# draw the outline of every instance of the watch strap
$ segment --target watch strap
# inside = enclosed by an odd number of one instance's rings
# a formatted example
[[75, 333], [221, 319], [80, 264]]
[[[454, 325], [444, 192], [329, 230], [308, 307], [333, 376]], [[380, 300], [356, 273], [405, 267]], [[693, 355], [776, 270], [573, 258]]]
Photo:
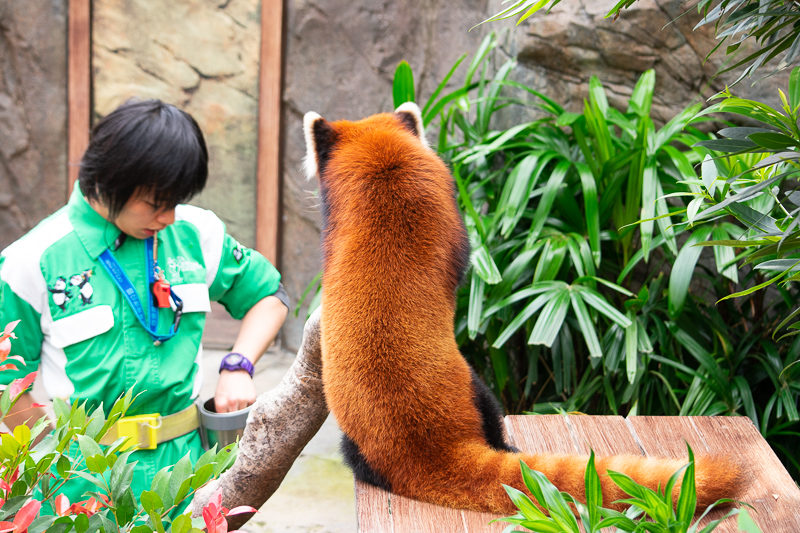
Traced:
[[239, 370], [246, 370], [252, 378], [253, 377], [254, 371], [254, 367], [251, 361], [247, 357], [240, 353], [236, 352], [230, 352], [224, 356], [221, 362], [219, 370], [220, 372], [224, 370], [232, 371]]

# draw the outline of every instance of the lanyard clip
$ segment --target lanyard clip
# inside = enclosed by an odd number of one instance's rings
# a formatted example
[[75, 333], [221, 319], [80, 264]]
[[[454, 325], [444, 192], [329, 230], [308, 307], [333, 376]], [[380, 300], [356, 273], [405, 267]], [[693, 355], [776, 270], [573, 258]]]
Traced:
[[170, 289], [170, 297], [171, 297], [175, 307], [174, 312], [173, 328], [173, 332], [177, 332], [181, 319], [183, 312], [183, 302], [181, 298], [177, 296], [174, 291]]

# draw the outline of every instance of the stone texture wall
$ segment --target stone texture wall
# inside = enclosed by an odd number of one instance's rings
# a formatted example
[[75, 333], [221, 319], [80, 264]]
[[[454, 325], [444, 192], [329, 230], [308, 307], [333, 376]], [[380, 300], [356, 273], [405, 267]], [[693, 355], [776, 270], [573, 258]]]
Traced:
[[229, 232], [248, 247], [255, 244], [255, 191], [260, 29], [260, 0], [207, 1], [203, 0], [94, 0], [92, 25], [93, 79], [94, 112], [101, 117], [131, 97], [158, 98], [177, 105], [193, 115], [205, 133], [209, 151], [209, 179], [206, 189], [192, 203], [211, 209], [226, 222]]
[[66, 0], [30, 0], [23, 2], [0, 2], [0, 250], [6, 246], [64, 203], [67, 195], [66, 150]]
[[[571, 0], [559, 3], [548, 15], [529, 18], [513, 35], [507, 51], [519, 60], [518, 79], [553, 98], [571, 110], [581, 111], [591, 75], [597, 75], [606, 87], [610, 103], [624, 110], [635, 83], [641, 73], [651, 68], [656, 70], [656, 86], [652, 112], [655, 119], [663, 123], [689, 104], [705, 100], [736, 79], [738, 74], [727, 73], [717, 78], [712, 77], [723, 64], [724, 53], [719, 52], [706, 62], [706, 55], [717, 45], [712, 24], [693, 30], [701, 18], [695, 9], [689, 7], [695, 1], [677, 0], [638, 0], [631, 9], [623, 10], [616, 20], [604, 18], [614, 2], [594, 0]], [[779, 105], [776, 87], [787, 87], [788, 71], [756, 85], [748, 78], [736, 86], [735, 92], [739, 95]], [[759, 74], [764, 75], [769, 71], [769, 67]]]

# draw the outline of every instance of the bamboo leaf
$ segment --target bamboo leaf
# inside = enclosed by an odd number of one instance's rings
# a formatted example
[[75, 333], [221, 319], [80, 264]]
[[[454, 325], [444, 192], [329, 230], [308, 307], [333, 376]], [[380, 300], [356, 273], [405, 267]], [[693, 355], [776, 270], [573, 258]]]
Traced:
[[547, 240], [537, 263], [533, 276], [533, 283], [548, 280], [553, 280], [557, 275], [563, 263], [567, 250], [567, 245], [565, 240], [562, 235], [559, 235]]
[[[531, 16], [536, 12], [543, 7], [549, 2], [554, 0], [540, 0], [536, 3], [526, 12], [519, 18], [516, 24], [518, 25]], [[555, 0], [555, 4], [560, 0]]]
[[599, 208], [597, 188], [595, 177], [591, 172], [588, 166], [582, 163], [575, 164], [580, 179], [583, 193], [586, 227], [593, 259], [596, 267], [600, 266], [601, 258], [600, 235]]
[[627, 328], [630, 324], [630, 320], [615, 308], [599, 293], [587, 287], [577, 287], [574, 289], [580, 291], [584, 302], [591, 306], [623, 328]]
[[769, 150], [778, 151], [783, 150], [800, 145], [800, 141], [781, 133], [773, 132], [764, 132], [760, 133], [754, 133], [748, 136], [749, 139], [758, 145]]
[[750, 135], [754, 133], [774, 133], [777, 131], [773, 129], [754, 127], [728, 127], [720, 130], [717, 133], [727, 138], [739, 140], [747, 140]]
[[539, 296], [529, 303], [509, 324], [498, 336], [492, 345], [495, 348], [501, 348], [516, 331], [520, 329], [524, 324], [528, 320], [552, 298], [552, 292], [547, 293]]
[[546, 346], [551, 347], [560, 330], [569, 307], [570, 300], [569, 289], [565, 289], [554, 293], [545, 306], [537, 319], [532, 332], [528, 340], [528, 344], [542, 344]]
[[652, 100], [655, 84], [655, 70], [649, 69], [641, 75], [634, 88], [628, 106], [628, 113], [632, 112], [642, 117], [649, 117], [650, 113]]
[[485, 281], [478, 276], [474, 275], [471, 278], [467, 318], [469, 339], [475, 339], [481, 322], [482, 308], [484, 299]]
[[600, 479], [595, 466], [595, 455], [593, 450], [590, 450], [590, 457], [586, 467], [584, 476], [585, 484], [585, 489], [586, 505], [588, 510], [589, 520], [589, 524], [593, 526], [599, 524], [600, 520], [600, 508], [602, 508], [603, 502], [602, 489]]
[[710, 155], [706, 155], [701, 166], [701, 177], [703, 184], [708, 192], [709, 195], [713, 197], [715, 192], [717, 179], [719, 174], [714, 158]]
[[498, 269], [491, 255], [485, 245], [481, 245], [472, 252], [471, 263], [475, 269], [475, 273], [487, 283], [492, 285], [501, 282], [502, 278]]
[[689, 459], [689, 463], [685, 470], [676, 507], [676, 517], [679, 523], [685, 526], [689, 526], [695, 513], [697, 498], [695, 483], [695, 470], [694, 455], [691, 447], [687, 444]]
[[595, 76], [591, 76], [589, 84], [589, 96], [590, 102], [594, 104], [595, 108], [605, 117], [609, 107], [605, 91], [600, 80]]
[[800, 104], [800, 67], [795, 67], [790, 74], [789, 83], [789, 103], [792, 110], [797, 109]]
[[660, 150], [666, 144], [672, 140], [674, 136], [681, 132], [695, 118], [703, 105], [699, 103], [686, 108], [677, 115], [671, 119], [661, 128], [656, 132], [654, 141], [655, 149]]
[[526, 242], [526, 246], [529, 246], [536, 241], [543, 227], [553, 205], [557, 193], [564, 182], [568, 171], [572, 164], [570, 161], [563, 160], [558, 162], [546, 184], [543, 193], [533, 217], [531, 229]]
[[690, 201], [687, 207], [686, 216], [688, 223], [691, 225], [696, 217], [697, 213], [703, 204], [705, 200], [703, 197], [698, 197]]
[[625, 328], [625, 343], [626, 365], [626, 373], [629, 383], [633, 385], [636, 376], [638, 361], [638, 353], [639, 339], [638, 322], [636, 321], [632, 311], [629, 311], [627, 315], [631, 325]]
[[526, 211], [531, 193], [548, 162], [553, 158], [555, 154], [544, 155], [540, 160], [540, 153], [534, 153], [525, 157], [515, 167], [504, 186], [499, 204], [499, 212], [502, 216], [500, 223], [500, 233], [503, 237], [507, 237]]
[[778, 281], [788, 273], [788, 270], [778, 275], [752, 287], [748, 289], [731, 294], [724, 297], [720, 299], [717, 303], [728, 299], [741, 297], [742, 296], [746, 296], [771, 285]]
[[658, 180], [656, 183], [656, 192], [657, 196], [656, 205], [656, 221], [658, 225], [660, 233], [664, 236], [667, 246], [673, 254], [677, 254], [677, 245], [675, 237], [675, 232], [672, 223], [669, 208], [663, 193], [661, 184]]
[[782, 233], [780, 229], [777, 225], [777, 221], [765, 213], [759, 212], [741, 203], [731, 203], [728, 209], [737, 219], [751, 228], [770, 235], [778, 235]]
[[640, 233], [641, 244], [645, 261], [647, 261], [651, 245], [654, 226], [653, 218], [655, 213], [657, 189], [657, 173], [655, 161], [649, 158], [645, 164], [643, 171], [641, 218]]
[[756, 149], [758, 145], [752, 141], [744, 139], [713, 139], [711, 140], [706, 140], [696, 143], [695, 146], [700, 146], [716, 152], [729, 153], [737, 153], [750, 151]]
[[452, 76], [457, 69], [466, 57], [466, 54], [464, 54], [458, 58], [448, 72], [437, 86], [430, 96], [424, 107], [422, 108], [421, 113], [423, 117], [423, 125], [426, 126], [429, 124], [431, 118], [439, 113], [429, 114], [430, 109], [435, 103], [439, 95], [446, 86]]
[[773, 260], [765, 261], [754, 266], [755, 269], [773, 271], [784, 271], [788, 270], [792, 273], [797, 272], [800, 268], [800, 259], [775, 259]]
[[713, 229], [709, 226], [702, 226], [691, 234], [679, 252], [674, 262], [669, 280], [668, 299], [668, 307], [670, 315], [674, 317], [680, 314], [685, 302], [696, 264], [702, 251], [701, 247], [695, 245], [700, 242], [707, 240]]
[[[744, 189], [735, 194], [729, 194], [726, 199], [703, 211], [696, 216], [694, 220], [699, 220], [705, 218], [726, 208], [735, 204], [749, 200], [760, 194], [778, 180], [787, 177], [784, 175], [778, 175]], [[764, 221], [760, 224], [766, 228], [770, 228], [774, 227], [774, 230], [764, 230], [765, 232], [778, 231], [773, 218], [756, 213], [756, 217], [747, 217], [748, 219], [756, 221]], [[742, 211], [744, 217], [746, 215], [745, 211]], [[753, 209], [745, 208], [752, 212]], [[768, 220], [772, 220], [771, 225]]]
[[[714, 246], [715, 265], [718, 273], [736, 283], [738, 283], [738, 270], [735, 263], [735, 253], [733, 247], [723, 246]], [[712, 231], [712, 238], [716, 240], [724, 239], [729, 237], [728, 233], [723, 227], [715, 226]]]
[[403, 60], [397, 66], [394, 74], [393, 83], [393, 99], [395, 108], [406, 102], [415, 102], [415, 94], [413, 73], [411, 68], [407, 61]]
[[580, 329], [589, 350], [590, 357], [598, 358], [602, 357], [602, 352], [595, 328], [585, 304], [581, 298], [581, 294], [576, 291], [570, 291], [570, 298], [573, 310], [577, 318]]

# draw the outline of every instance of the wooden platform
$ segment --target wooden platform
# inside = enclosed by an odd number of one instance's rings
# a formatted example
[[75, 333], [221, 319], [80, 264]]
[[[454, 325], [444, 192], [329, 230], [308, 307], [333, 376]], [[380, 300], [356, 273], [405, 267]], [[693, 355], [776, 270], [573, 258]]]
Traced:
[[[598, 456], [624, 453], [681, 458], [686, 458], [686, 440], [697, 455], [712, 453], [727, 453], [741, 458], [744, 468], [744, 490], [739, 499], [752, 505], [751, 515], [765, 533], [800, 532], [800, 490], [750, 420], [745, 417], [652, 417], [640, 416], [625, 418], [614, 416], [549, 415], [545, 416], [508, 416], [505, 420], [510, 439], [515, 446], [528, 453], [554, 452], [588, 454], [590, 447]], [[386, 492], [356, 481], [356, 494], [359, 529], [360, 533], [449, 532], [501, 532], [508, 523], [487, 524], [495, 515], [449, 509], [422, 503]], [[714, 531], [722, 533], [737, 532], [736, 518], [722, 522]], [[725, 513], [719, 512], [708, 518], [717, 518]]]

